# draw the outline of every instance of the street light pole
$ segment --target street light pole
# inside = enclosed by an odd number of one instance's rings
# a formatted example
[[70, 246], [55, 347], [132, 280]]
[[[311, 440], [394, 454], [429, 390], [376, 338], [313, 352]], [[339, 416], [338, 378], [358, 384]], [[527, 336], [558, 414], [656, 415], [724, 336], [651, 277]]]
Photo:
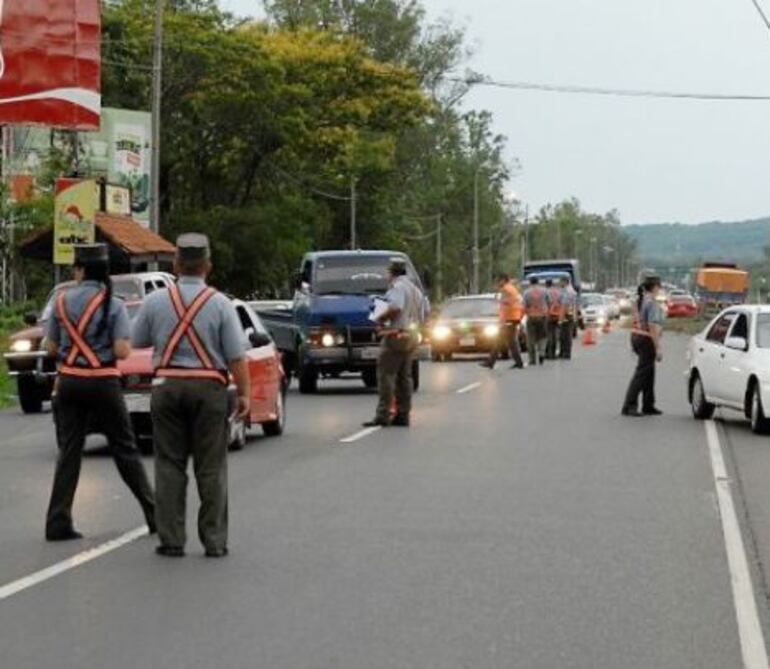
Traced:
[[351, 250], [355, 250], [357, 247], [357, 239], [356, 230], [357, 220], [356, 222], [357, 214], [357, 204], [356, 181], [354, 176], [351, 180], [350, 200], [351, 204], [350, 221], [350, 236]]
[[442, 215], [438, 213], [437, 218], [436, 241], [436, 299], [440, 302], [443, 296], [443, 271], [442, 267], [443, 261], [442, 219]]
[[474, 203], [473, 226], [472, 274], [472, 280], [471, 291], [474, 295], [479, 293], [479, 217], [479, 175], [483, 165], [479, 165], [474, 176]]
[[151, 182], [150, 205], [150, 225], [153, 232], [158, 233], [160, 225], [160, 144], [162, 89], [162, 60], [164, 0], [155, 0], [152, 82], [151, 141]]

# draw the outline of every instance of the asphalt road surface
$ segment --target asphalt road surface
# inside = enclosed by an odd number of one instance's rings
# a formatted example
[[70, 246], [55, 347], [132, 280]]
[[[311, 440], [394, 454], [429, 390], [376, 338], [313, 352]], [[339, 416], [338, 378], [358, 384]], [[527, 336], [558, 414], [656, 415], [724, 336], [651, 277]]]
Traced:
[[[728, 470], [716, 483], [704, 424], [691, 419], [684, 394], [685, 339], [670, 337], [658, 384], [662, 418], [624, 419], [618, 414], [632, 365], [625, 334], [616, 332], [590, 348], [577, 348], [575, 360], [512, 372], [505, 363], [491, 373], [470, 362], [423, 364], [423, 388], [417, 396], [412, 429], [395, 428], [360, 434], [360, 423], [373, 415], [375, 397], [356, 380], [323, 384], [319, 396], [290, 395], [288, 433], [280, 439], [255, 438], [230, 460], [231, 556], [222, 560], [205, 560], [195, 534], [196, 497], [190, 492], [188, 557], [178, 561], [154, 556], [154, 540], [143, 536], [112, 550], [103, 544], [141, 526], [141, 514], [96, 437], [85, 461], [75, 509], [76, 524], [87, 539], [59, 546], [43, 542], [43, 520], [55, 458], [51, 417], [0, 412], [0, 589], [0, 637], [1, 669], [332, 669], [576, 668], [715, 669], [762, 666], [768, 605], [763, 565], [770, 557], [770, 438], [757, 437], [734, 415], [717, 422], [716, 436]], [[731, 545], [717, 488], [721, 483], [735, 506], [740, 546]], [[741, 593], [735, 555], [744, 560], [752, 588]], [[40, 582], [22, 580], [54, 564], [62, 571]], [[87, 550], [99, 547], [104, 554], [78, 565]]]

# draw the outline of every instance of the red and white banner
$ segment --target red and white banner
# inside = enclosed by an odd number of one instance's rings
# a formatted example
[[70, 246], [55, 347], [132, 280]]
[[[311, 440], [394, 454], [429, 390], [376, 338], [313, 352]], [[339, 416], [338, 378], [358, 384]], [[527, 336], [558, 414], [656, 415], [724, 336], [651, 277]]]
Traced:
[[0, 0], [0, 124], [16, 124], [39, 125], [78, 130], [95, 130], [99, 128], [101, 103], [100, 86], [100, 17], [98, 0]]

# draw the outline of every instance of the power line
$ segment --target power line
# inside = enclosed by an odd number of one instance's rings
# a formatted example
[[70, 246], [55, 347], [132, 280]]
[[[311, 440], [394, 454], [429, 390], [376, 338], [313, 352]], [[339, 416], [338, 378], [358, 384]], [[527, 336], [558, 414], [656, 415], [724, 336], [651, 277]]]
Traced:
[[762, 8], [758, 0], [750, 0], [756, 9], [768, 30], [770, 30], [770, 19], [766, 13]]
[[446, 80], [462, 83], [471, 86], [484, 86], [497, 88], [570, 94], [579, 94], [604, 96], [686, 100], [715, 101], [737, 101], [766, 102], [770, 101], [770, 95], [740, 94], [729, 94], [702, 92], [683, 92], [637, 89], [610, 88], [590, 86], [546, 84], [531, 82], [506, 82], [480, 77], [469, 78], [450, 77]]

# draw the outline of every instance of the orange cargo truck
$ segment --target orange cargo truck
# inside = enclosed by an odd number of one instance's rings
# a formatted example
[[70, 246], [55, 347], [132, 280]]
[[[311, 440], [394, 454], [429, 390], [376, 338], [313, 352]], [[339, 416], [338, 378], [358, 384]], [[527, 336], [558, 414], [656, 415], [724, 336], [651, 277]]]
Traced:
[[732, 264], [706, 263], [696, 272], [696, 286], [695, 290], [696, 298], [702, 307], [720, 307], [728, 305], [744, 303], [747, 299], [749, 282], [749, 273]]

